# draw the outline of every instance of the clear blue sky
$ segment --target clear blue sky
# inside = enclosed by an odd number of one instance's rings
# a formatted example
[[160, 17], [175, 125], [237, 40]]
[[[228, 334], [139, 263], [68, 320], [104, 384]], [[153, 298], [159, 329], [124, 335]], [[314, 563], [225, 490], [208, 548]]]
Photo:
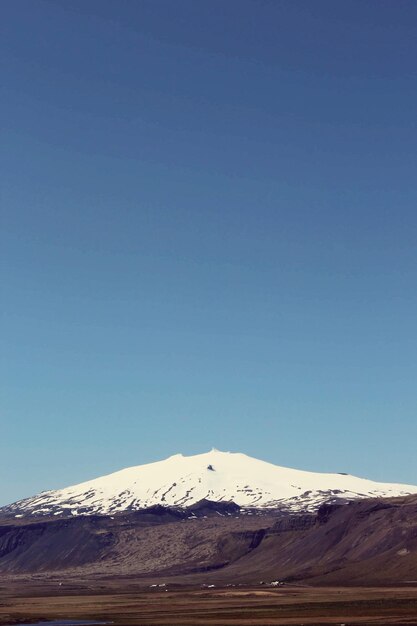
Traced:
[[241, 451], [279, 464], [320, 471], [344, 471], [376, 479], [417, 483], [416, 443], [417, 439], [417, 195], [416, 191], [417, 3], [412, 0], [277, 0], [110, 0], [4, 0], [2, 4], [2, 236], [2, 418], [0, 444], [0, 503], [180, 452], [191, 454], [215, 448]]

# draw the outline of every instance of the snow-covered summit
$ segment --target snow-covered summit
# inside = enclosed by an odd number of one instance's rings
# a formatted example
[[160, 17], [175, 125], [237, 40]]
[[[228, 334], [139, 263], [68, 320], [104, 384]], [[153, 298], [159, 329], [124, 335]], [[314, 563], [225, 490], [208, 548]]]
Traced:
[[285, 468], [238, 453], [223, 452], [213, 449], [207, 453], [191, 456], [177, 454], [162, 461], [132, 467], [89, 481], [59, 490], [45, 492], [3, 508], [3, 512], [20, 516], [29, 514], [46, 515], [109, 513], [141, 509], [156, 505], [188, 507], [204, 499], [220, 502], [232, 501], [245, 508], [279, 508], [296, 511], [313, 510], [325, 501], [337, 499], [351, 499], [367, 497], [389, 497], [417, 493], [417, 486], [376, 482], [344, 474], [317, 473]]

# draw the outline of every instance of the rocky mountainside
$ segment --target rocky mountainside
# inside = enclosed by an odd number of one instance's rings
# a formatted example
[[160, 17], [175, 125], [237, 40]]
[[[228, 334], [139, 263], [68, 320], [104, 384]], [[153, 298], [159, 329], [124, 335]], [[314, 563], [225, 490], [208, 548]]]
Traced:
[[157, 506], [150, 509], [104, 516], [95, 515], [54, 518], [4, 519], [0, 524], [0, 575], [4, 581], [9, 577], [24, 577], [36, 581], [48, 580], [60, 585], [79, 584], [83, 581], [97, 589], [98, 580], [137, 580], [143, 586], [180, 584], [203, 585], [270, 584], [277, 581], [332, 585], [409, 585], [417, 582], [417, 496], [402, 498], [361, 500], [341, 505], [322, 505], [316, 513], [244, 512], [234, 505], [205, 501], [184, 509]]
[[233, 502], [241, 507], [256, 509], [277, 509], [290, 512], [315, 511], [323, 502], [349, 501], [359, 498], [400, 496], [417, 493], [417, 486], [375, 482], [342, 473], [326, 474], [303, 471], [281, 467], [238, 453], [226, 453], [213, 450], [205, 454], [186, 457], [179, 454], [162, 461], [129, 468], [96, 479], [63, 489], [44, 492], [0, 509], [0, 516], [25, 517], [110, 514], [144, 509], [158, 505], [169, 507], [187, 508], [204, 499], [217, 502]]

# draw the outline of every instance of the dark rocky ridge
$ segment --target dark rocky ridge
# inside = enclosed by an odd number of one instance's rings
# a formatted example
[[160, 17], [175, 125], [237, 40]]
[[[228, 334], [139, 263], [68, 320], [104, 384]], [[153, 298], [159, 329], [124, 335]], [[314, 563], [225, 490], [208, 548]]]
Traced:
[[417, 496], [393, 499], [359, 501], [344, 505], [323, 505], [316, 514], [283, 514], [276, 511], [242, 511], [232, 503], [214, 503], [206, 500], [186, 509], [156, 506], [146, 510], [122, 513], [110, 516], [81, 516], [64, 518], [18, 519], [3, 519], [0, 523], [0, 575], [5, 576], [38, 576], [71, 579], [96, 579], [102, 577], [134, 577], [146, 584], [153, 580], [192, 584], [212, 583], [221, 584], [258, 583], [262, 580], [306, 581], [315, 584], [406, 584], [417, 579]]

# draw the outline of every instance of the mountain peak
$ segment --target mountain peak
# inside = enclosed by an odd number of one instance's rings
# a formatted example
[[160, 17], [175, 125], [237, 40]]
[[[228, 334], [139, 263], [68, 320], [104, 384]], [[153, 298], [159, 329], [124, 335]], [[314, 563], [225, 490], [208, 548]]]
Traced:
[[19, 515], [54, 515], [105, 514], [146, 508], [157, 505], [183, 507], [189, 507], [202, 500], [209, 500], [217, 502], [233, 502], [241, 507], [262, 509], [277, 508], [293, 511], [307, 511], [316, 509], [324, 502], [369, 497], [399, 496], [417, 493], [417, 486], [378, 483], [346, 474], [322, 474], [281, 467], [238, 452], [224, 452], [214, 448], [205, 453], [188, 456], [179, 453], [161, 461], [124, 469], [102, 477], [62, 489], [43, 493], [3, 508], [4, 513]]

